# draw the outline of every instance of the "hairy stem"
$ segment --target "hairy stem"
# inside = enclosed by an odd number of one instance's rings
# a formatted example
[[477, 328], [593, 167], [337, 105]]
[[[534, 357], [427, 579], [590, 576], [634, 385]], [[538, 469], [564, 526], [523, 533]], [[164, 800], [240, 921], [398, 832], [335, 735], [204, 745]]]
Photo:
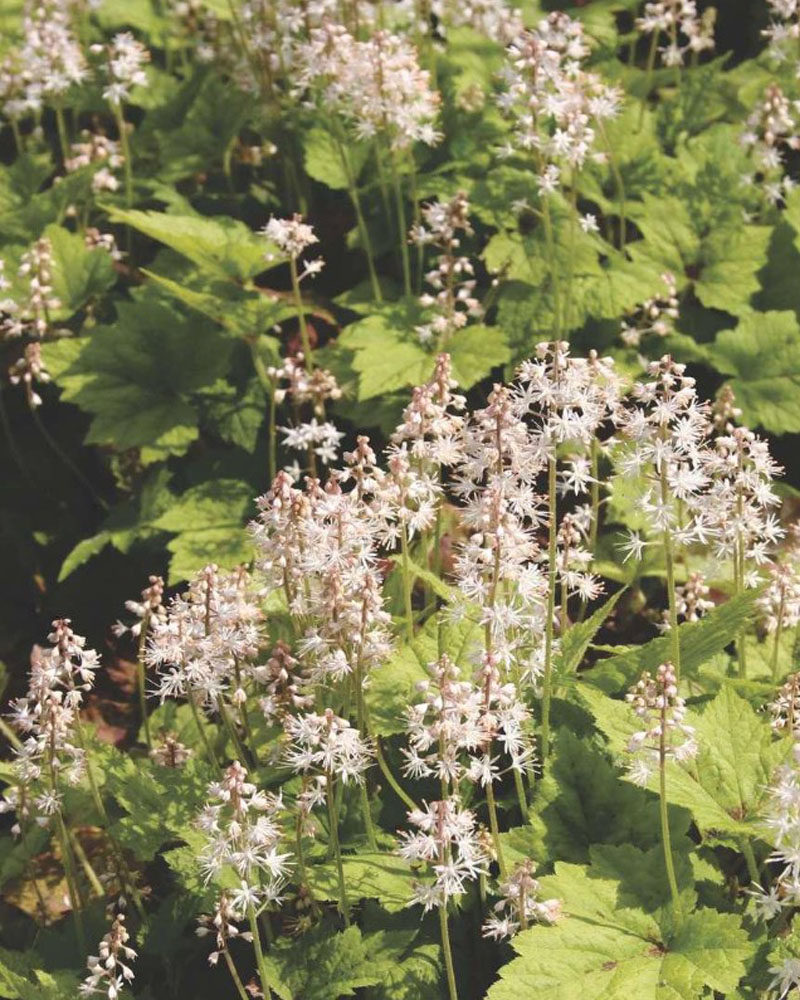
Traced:
[[338, 818], [333, 789], [333, 775], [328, 772], [326, 787], [326, 797], [329, 821], [329, 834], [337, 869], [337, 874], [339, 898], [339, 908], [346, 927], [350, 925], [349, 909], [338, 832]]
[[549, 755], [550, 733], [550, 710], [552, 695], [552, 672], [556, 583], [557, 529], [556, 488], [556, 458], [551, 456], [548, 465], [548, 494], [549, 530], [548, 551], [548, 590], [545, 629], [545, 658], [543, 684], [542, 717], [542, 746], [541, 750], [543, 763], [547, 761]]
[[666, 740], [667, 736], [666, 715], [666, 701], [661, 711], [661, 722], [659, 744], [659, 785], [660, 815], [663, 850], [667, 875], [673, 906], [676, 927], [680, 925], [682, 916], [679, 893], [674, 867], [671, 846], [671, 838], [668, 819], [668, 810], [666, 794]]
[[497, 813], [492, 783], [490, 780], [486, 786], [486, 796], [490, 825], [490, 829], [500, 871], [501, 878], [505, 879], [507, 872], [502, 849]]
[[[672, 651], [672, 660], [677, 681], [680, 681], [681, 668], [680, 661], [680, 638], [678, 628], [677, 598], [675, 588], [675, 559], [671, 533], [667, 528], [662, 535], [665, 557], [669, 611], [669, 620]], [[661, 505], [667, 505], [669, 498], [669, 490], [666, 466], [663, 461], [660, 469]]]
[[442, 949], [444, 958], [448, 989], [449, 1000], [458, 1000], [452, 952], [450, 941], [446, 900], [438, 907]]

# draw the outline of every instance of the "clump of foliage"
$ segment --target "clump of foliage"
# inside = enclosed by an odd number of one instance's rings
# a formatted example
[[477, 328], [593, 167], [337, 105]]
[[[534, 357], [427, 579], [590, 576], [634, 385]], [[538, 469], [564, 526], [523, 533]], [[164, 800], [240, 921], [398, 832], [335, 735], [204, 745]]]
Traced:
[[719, 52], [734, 13], [689, 0], [588, 0], [584, 4], [362, 0], [25, 0], [0, 9], [0, 339], [7, 376], [0, 390], [4, 464], [14, 487], [3, 535], [8, 599], [0, 634], [10, 669], [2, 732], [0, 994], [18, 1000], [84, 995], [302, 1000], [510, 1000], [548, 990], [557, 998], [782, 998], [800, 995], [800, 677], [795, 650], [800, 611], [800, 542], [791, 447], [799, 433], [800, 93], [800, 6], [792, 0], [765, 0], [738, 52]]

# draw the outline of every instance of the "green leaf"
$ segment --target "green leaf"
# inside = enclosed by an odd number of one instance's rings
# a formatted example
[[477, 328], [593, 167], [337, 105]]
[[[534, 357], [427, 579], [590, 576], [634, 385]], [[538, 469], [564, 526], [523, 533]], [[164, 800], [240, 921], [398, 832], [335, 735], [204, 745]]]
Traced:
[[[351, 902], [361, 899], [377, 899], [385, 910], [394, 913], [404, 910], [411, 903], [413, 874], [409, 864], [399, 856], [367, 852], [358, 855], [343, 857], [343, 865], [348, 897]], [[338, 884], [336, 866], [333, 862], [311, 867], [308, 872], [311, 888], [318, 899], [338, 900]]]
[[378, 314], [364, 318], [347, 327], [338, 339], [336, 348], [353, 352], [352, 368], [359, 375], [358, 400], [364, 400], [373, 398], [395, 390], [425, 383], [433, 373], [435, 359], [419, 343], [414, 341], [408, 327], [398, 329], [398, 321]]
[[[271, 332], [274, 326], [289, 317], [296, 315], [296, 310], [279, 297], [260, 290], [246, 290], [226, 281], [214, 281], [198, 287], [195, 281], [175, 281], [143, 268], [142, 272], [161, 289], [187, 306], [218, 323], [235, 336], [251, 338], [256, 334], [265, 334]], [[279, 345], [276, 337], [262, 337], [261, 343], [269, 346], [275, 362], [279, 357]]]
[[613, 594], [585, 621], [577, 622], [571, 626], [562, 640], [557, 654], [555, 658], [555, 667], [558, 677], [576, 673], [591, 642], [612, 612], [617, 602], [624, 592], [623, 588]]
[[[220, 279], [245, 281], [279, 262], [276, 248], [239, 221], [223, 216], [210, 217], [173, 215], [151, 211], [125, 210], [109, 206], [109, 215], [112, 221], [125, 224], [170, 247], [196, 264], [205, 274]], [[268, 262], [267, 254], [276, 254], [276, 259]]]
[[46, 971], [36, 966], [43, 964], [42, 960], [34, 951], [18, 952], [0, 948], [0, 995], [9, 1000], [71, 1000], [79, 993], [79, 979], [72, 970], [54, 970]]
[[164, 304], [143, 296], [135, 302], [118, 302], [118, 321], [112, 326], [97, 326], [87, 338], [59, 340], [43, 346], [45, 360], [65, 399], [93, 415], [86, 441], [91, 444], [109, 445], [119, 450], [143, 448], [146, 462], [185, 452], [198, 433], [196, 407], [188, 400], [191, 393], [211, 384], [227, 370], [231, 342], [207, 324], [186, 319]]
[[[306, 133], [303, 140], [304, 168], [309, 177], [324, 184], [328, 187], [337, 190], [346, 190], [350, 183], [337, 140], [327, 129], [315, 126]], [[369, 148], [366, 143], [348, 142], [347, 151], [354, 182], [358, 178], [368, 158]]]
[[222, 380], [209, 389], [208, 418], [215, 432], [225, 440], [252, 453], [256, 448], [266, 413], [268, 402], [265, 390], [257, 379], [251, 379], [247, 384], [242, 394], [238, 396], [234, 387]]
[[152, 538], [159, 531], [153, 524], [174, 500], [174, 495], [169, 489], [170, 473], [164, 468], [158, 468], [150, 471], [144, 478], [136, 495], [110, 512], [98, 533], [78, 543], [67, 556], [59, 572], [59, 582], [64, 579], [109, 544], [122, 553], [127, 553], [136, 541]]
[[[686, 722], [695, 727], [700, 750], [696, 759], [687, 765], [668, 764], [666, 785], [668, 801], [688, 809], [703, 835], [760, 836], [759, 818], [769, 784], [776, 767], [786, 759], [790, 749], [787, 741], [774, 741], [768, 718], [759, 715], [729, 686], [724, 686], [702, 713], [688, 712]], [[622, 754], [632, 733], [640, 727], [629, 706], [623, 702], [613, 700], [596, 691], [584, 689], [581, 696], [616, 753]], [[659, 779], [654, 774], [650, 787], [656, 791]]]
[[32, 824], [17, 841], [8, 836], [3, 837], [0, 841], [0, 887], [22, 875], [35, 856], [45, 850], [50, 838], [48, 831]]
[[415, 694], [415, 686], [419, 681], [427, 679], [428, 675], [415, 652], [410, 646], [404, 645], [397, 649], [386, 662], [372, 671], [370, 675], [370, 682], [365, 694], [369, 710], [371, 731], [376, 735], [388, 736], [405, 732], [405, 712]]
[[205, 482], [191, 488], [179, 496], [165, 513], [153, 523], [156, 528], [175, 533], [175, 537], [166, 546], [172, 554], [169, 575], [170, 584], [186, 579], [208, 562], [214, 562], [225, 568], [233, 568], [252, 559], [252, 543], [244, 527], [248, 518], [253, 512], [253, 488], [239, 480], [221, 479]]
[[770, 226], [750, 225], [729, 225], [712, 231], [705, 239], [702, 250], [702, 259], [699, 276], [694, 285], [695, 293], [702, 304], [708, 308], [723, 310], [739, 316], [750, 308], [750, 299], [760, 288], [757, 272], [767, 263], [768, 247], [772, 231]]
[[[518, 843], [523, 854], [530, 854], [542, 861], [555, 858], [576, 862], [588, 861], [590, 847], [595, 844], [621, 844], [629, 841], [642, 848], [660, 845], [659, 800], [647, 791], [622, 781], [605, 755], [564, 728], [557, 733], [553, 757], [544, 775], [535, 785], [529, 825], [502, 835], [513, 849]], [[675, 809], [670, 811], [670, 823], [674, 838], [685, 833], [689, 823], [688, 813]]]
[[542, 878], [543, 896], [562, 899], [565, 916], [552, 927], [538, 926], [518, 934], [511, 943], [519, 956], [500, 969], [500, 981], [490, 988], [486, 1000], [515, 1000], [544, 993], [553, 1000], [696, 1000], [714, 989], [724, 994], [734, 991], [746, 971], [746, 964], [754, 950], [737, 916], [704, 909], [685, 916], [677, 933], [663, 930], [656, 917], [634, 902], [648, 904], [646, 892], [638, 901], [617, 881], [605, 876], [603, 864], [589, 868], [558, 863], [555, 876]]
[[767, 226], [743, 225], [740, 220], [714, 220], [705, 222], [681, 194], [662, 196], [644, 193], [642, 205], [632, 207], [632, 214], [645, 239], [629, 246], [633, 260], [655, 262], [661, 270], [670, 270], [675, 276], [681, 289], [690, 283], [702, 305], [740, 315], [749, 311], [751, 296], [759, 290], [758, 272], [766, 263], [771, 229]]
[[[774, 740], [769, 718], [764, 714], [756, 712], [749, 703], [734, 692], [730, 686], [724, 686], [711, 703], [697, 716], [692, 718], [700, 748], [696, 763], [698, 782], [734, 820], [757, 828], [767, 796], [767, 790], [776, 769], [789, 756], [788, 740]], [[680, 803], [691, 809], [691, 800]], [[679, 801], [673, 794], [672, 801]]]
[[337, 997], [353, 996], [356, 990], [379, 983], [383, 968], [370, 957], [358, 926], [350, 926], [340, 933], [333, 933], [330, 924], [322, 924], [294, 940], [283, 937], [270, 951], [269, 955], [289, 991], [289, 996], [301, 1000], [330, 1000]]
[[81, 236], [56, 225], [49, 225], [42, 234], [50, 240], [53, 250], [53, 291], [61, 306], [52, 312], [52, 318], [57, 319], [71, 316], [90, 299], [104, 292], [115, 282], [116, 278], [110, 253], [101, 248], [88, 249]]
[[752, 426], [760, 426], [775, 434], [800, 432], [800, 325], [794, 312], [750, 313], [742, 318], [735, 329], [720, 331], [711, 349], [712, 360], [721, 373], [734, 376], [731, 381], [737, 404], [743, 410], [743, 420]]
[[[759, 590], [749, 590], [716, 607], [699, 621], [683, 623], [678, 628], [681, 658], [681, 672], [683, 676], [694, 676], [701, 665], [721, 651], [742, 632], [753, 617]], [[672, 659], [672, 636], [664, 635], [625, 652], [602, 661], [581, 675], [581, 681], [609, 692], [615, 692], [634, 684], [645, 670], [654, 672], [660, 664]]]
[[168, 841], [184, 840], [193, 835], [197, 818], [207, 798], [207, 786], [212, 776], [205, 762], [193, 756], [181, 769], [161, 767], [147, 758], [136, 760], [125, 754], [107, 752], [102, 760], [106, 791], [126, 813], [113, 824], [113, 834], [117, 843], [142, 861], [150, 861]]
[[446, 346], [451, 357], [453, 377], [458, 381], [460, 388], [468, 389], [490, 374], [493, 369], [507, 364], [513, 359], [504, 332], [497, 326], [473, 325], [455, 333]]

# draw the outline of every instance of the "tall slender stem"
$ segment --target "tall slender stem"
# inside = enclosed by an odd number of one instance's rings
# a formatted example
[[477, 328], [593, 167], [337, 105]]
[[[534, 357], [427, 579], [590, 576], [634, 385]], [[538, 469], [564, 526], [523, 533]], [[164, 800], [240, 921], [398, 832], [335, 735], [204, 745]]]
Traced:
[[305, 315], [305, 311], [300, 288], [296, 257], [292, 256], [290, 260], [290, 271], [293, 294], [299, 325], [301, 340], [305, 357], [305, 366], [311, 372], [314, 367], [312, 351]]
[[668, 881], [671, 895], [676, 926], [680, 924], [682, 915], [680, 901], [671, 848], [671, 837], [669, 827], [666, 791], [666, 742], [667, 736], [666, 713], [666, 699], [661, 710], [661, 721], [659, 743], [659, 783], [660, 815], [663, 850]]
[[624, 251], [626, 243], [626, 197], [624, 181], [614, 152], [613, 145], [609, 140], [603, 121], [598, 119], [599, 131], [605, 145], [609, 164], [617, 191], [620, 219], [620, 230], [619, 249]]
[[383, 296], [375, 267], [373, 249], [366, 222], [364, 218], [359, 194], [345, 142], [337, 136], [337, 142], [341, 159], [347, 180], [350, 198], [354, 208], [360, 237], [367, 259], [368, 270], [374, 299], [380, 304], [383, 300]]
[[658, 39], [658, 31], [653, 31], [648, 55], [646, 69], [644, 90], [643, 91], [638, 124], [638, 130], [641, 130], [648, 99], [652, 85], [652, 79], [657, 51]]
[[328, 772], [326, 786], [326, 797], [329, 821], [329, 835], [336, 864], [339, 896], [339, 908], [346, 927], [350, 925], [349, 910], [338, 832], [338, 820], [333, 787], [333, 775]]
[[486, 784], [486, 796], [489, 815], [490, 827], [500, 872], [501, 878], [505, 879], [507, 871], [502, 850], [495, 799], [491, 780]]
[[394, 151], [392, 151], [390, 160], [391, 168], [391, 175], [396, 207], [398, 231], [403, 277], [404, 294], [409, 298], [411, 294], [411, 283], [410, 260], [408, 244], [408, 230], [402, 186]]
[[[364, 698], [362, 653], [359, 652], [353, 676], [353, 681], [358, 729], [364, 739], [368, 739]], [[373, 851], [377, 851], [377, 844], [370, 806], [369, 797], [366, 780], [360, 786], [359, 790], [366, 835], [369, 848]], [[364, 626], [366, 622], [366, 602], [362, 614], [362, 632], [359, 650], [363, 650]]]
[[247, 915], [261, 984], [263, 997], [267, 1000], [270, 996], [270, 978], [268, 973], [261, 940], [259, 927], [252, 901], [247, 908]]
[[65, 466], [86, 489], [96, 503], [104, 510], [109, 510], [109, 504], [97, 494], [91, 483], [69, 456], [65, 453], [50, 433], [39, 415], [37, 408], [31, 408], [30, 412], [34, 422], [45, 441], [51, 449]]
[[448, 989], [449, 1000], [458, 1000], [452, 952], [450, 941], [446, 900], [438, 907], [442, 949], [444, 958]]
[[59, 808], [56, 814], [56, 821], [60, 848], [76, 932], [79, 948], [83, 954], [87, 954], [87, 946], [81, 910], [81, 900], [76, 877], [74, 859], [67, 829], [62, 813]]
[[66, 171], [66, 163], [70, 157], [69, 144], [63, 108], [59, 103], [55, 107], [55, 114], [60, 148], [62, 159], [62, 165]]
[[187, 698], [193, 718], [194, 722], [210, 764], [215, 773], [221, 774], [221, 769], [218, 761], [209, 741], [203, 724], [199, 715], [192, 690], [187, 690]]
[[760, 887], [760, 875], [750, 839], [746, 836], [743, 836], [740, 841], [743, 856], [744, 856], [748, 870], [749, 877], [754, 884]]
[[403, 802], [409, 810], [416, 810], [419, 808], [417, 804], [405, 790], [401, 786], [393, 774], [385, 758], [379, 736], [375, 738], [375, 744], [376, 756], [380, 770], [395, 793]]
[[78, 859], [93, 890], [98, 897], [104, 898], [106, 894], [102, 884], [82, 846], [78, 837], [72, 831], [68, 831], [69, 840], [73, 850], [74, 855]]
[[223, 949], [223, 953], [228, 969], [237, 991], [240, 1000], [252, 1000], [246, 991], [227, 947]]
[[412, 601], [412, 581], [409, 560], [409, 550], [407, 529], [404, 521], [401, 525], [401, 560], [406, 636], [408, 642], [412, 642], [414, 638], [414, 623]]
[[548, 469], [548, 510], [549, 514], [548, 567], [548, 590], [545, 629], [545, 658], [543, 684], [542, 719], [542, 761], [546, 762], [549, 755], [550, 733], [550, 710], [552, 695], [552, 670], [556, 584], [557, 530], [556, 489], [556, 457], [549, 458]]
[[779, 676], [779, 658], [780, 644], [783, 626], [783, 622], [785, 611], [785, 588], [781, 587], [781, 593], [773, 648], [771, 665], [773, 682], [777, 684]]
[[148, 612], [142, 620], [137, 652], [137, 681], [142, 722], [148, 751], [152, 750], [152, 741], [146, 699], [146, 676], [144, 658], [145, 646], [150, 617]]
[[127, 124], [124, 118], [121, 105], [116, 103], [112, 105], [122, 148], [126, 207], [130, 208], [133, 204], [133, 170]]
[[[671, 532], [667, 529], [662, 532], [662, 539], [665, 557], [669, 611], [669, 620], [672, 649], [672, 660], [677, 681], [680, 682], [681, 668], [680, 636], [678, 626], [677, 598], [675, 588], [675, 560]], [[665, 507], [669, 501], [669, 490], [666, 465], [662, 459], [660, 471], [661, 502]]]

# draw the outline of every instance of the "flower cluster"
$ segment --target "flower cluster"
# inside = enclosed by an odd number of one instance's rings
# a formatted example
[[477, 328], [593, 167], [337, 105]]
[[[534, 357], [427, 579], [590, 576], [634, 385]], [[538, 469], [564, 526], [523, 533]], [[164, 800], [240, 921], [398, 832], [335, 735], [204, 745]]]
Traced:
[[253, 938], [252, 931], [241, 932], [235, 923], [240, 918], [234, 911], [228, 893], [223, 891], [218, 898], [213, 915], [204, 914], [199, 917], [196, 931], [197, 937], [204, 937], [211, 934], [215, 936], [216, 948], [209, 954], [208, 961], [212, 966], [217, 964], [219, 957], [227, 952], [230, 941], [239, 938], [252, 943]]
[[770, 859], [783, 867], [770, 890], [765, 892], [756, 888], [753, 893], [759, 915], [764, 919], [769, 919], [777, 914], [785, 906], [797, 906], [800, 901], [800, 803], [800, 744], [795, 742], [792, 749], [792, 760], [778, 769], [769, 790], [769, 805], [766, 812], [765, 826], [775, 847]]
[[743, 147], [751, 157], [753, 172], [742, 179], [748, 184], [759, 184], [769, 203], [781, 205], [796, 183], [787, 172], [784, 161], [786, 154], [800, 149], [800, 124], [797, 120], [800, 101], [791, 101], [777, 84], [772, 83], [766, 88], [763, 98], [748, 117], [740, 140]]
[[654, 677], [646, 671], [625, 697], [638, 719], [644, 723], [644, 728], [634, 733], [628, 743], [627, 750], [632, 756], [629, 772], [632, 781], [645, 786], [651, 777], [667, 759], [686, 761], [697, 755], [698, 747], [693, 728], [684, 721], [686, 712], [684, 699], [679, 696], [674, 668], [670, 662], [660, 665]]
[[453, 390], [458, 389], [458, 382], [452, 376], [452, 367], [450, 355], [443, 353], [437, 356], [433, 377], [428, 383], [413, 390], [411, 401], [404, 411], [400, 422], [392, 435], [392, 445], [406, 445], [413, 461], [423, 468], [439, 472], [440, 468], [453, 466], [461, 453], [460, 437], [463, 431], [464, 419], [462, 415], [465, 405], [465, 397]]
[[328, 708], [321, 715], [313, 712], [302, 715], [288, 717], [285, 722], [285, 729], [290, 742], [285, 754], [285, 760], [288, 766], [300, 773], [316, 773], [329, 779], [337, 778], [344, 784], [351, 782], [360, 783], [364, 782], [364, 774], [372, 762], [372, 751], [357, 729], [352, 727], [348, 721], [337, 716]]
[[[318, 239], [311, 225], [305, 223], [298, 213], [288, 219], [279, 219], [272, 216], [263, 230], [263, 235], [271, 242], [285, 255], [295, 262], [308, 247], [318, 243]], [[304, 264], [304, 269], [298, 276], [298, 281], [302, 281], [304, 277], [318, 274], [324, 268], [324, 258], [319, 257]], [[266, 261], [271, 262], [275, 256], [269, 252], [266, 256]]]
[[796, 60], [797, 41], [800, 37], [800, 3], [796, 0], [767, 0], [771, 19], [769, 26], [761, 32], [769, 41], [769, 52], [777, 62], [782, 62], [789, 58]]
[[[212, 563], [197, 574], [186, 592], [171, 599], [164, 614], [142, 609], [149, 617], [145, 662], [158, 670], [156, 692], [161, 699], [187, 696], [209, 709], [223, 711], [226, 702], [239, 706], [246, 700], [245, 681], [253, 672], [252, 662], [262, 643], [260, 624], [262, 613], [251, 589], [248, 575], [244, 570], [222, 573]], [[160, 599], [155, 582], [147, 600]]]
[[796, 740], [800, 737], [800, 674], [794, 672], [786, 681], [779, 690], [773, 703], [769, 706], [772, 716], [772, 726], [774, 731], [778, 733], [785, 733]]
[[357, 40], [343, 25], [326, 23], [322, 28], [312, 29], [309, 42], [299, 48], [299, 57], [303, 67], [301, 78], [303, 87], [317, 89], [327, 113], [336, 112], [352, 127], [357, 137], [362, 139], [383, 135], [395, 150], [406, 149], [417, 142], [435, 146], [440, 137], [435, 127], [439, 103], [439, 94], [431, 89], [429, 72], [420, 68], [416, 51], [405, 38], [387, 31], [378, 31], [366, 41]]
[[662, 34], [667, 36], [667, 41], [658, 50], [663, 65], [670, 67], [683, 66], [687, 54], [695, 55], [714, 48], [714, 35], [715, 13], [713, 9], [700, 14], [696, 0], [657, 0], [645, 4], [643, 15], [636, 19], [636, 27], [643, 34], [653, 36], [654, 44]]
[[119, 636], [129, 633], [137, 639], [142, 633], [146, 633], [152, 624], [165, 625], [167, 621], [167, 614], [163, 604], [165, 585], [163, 578], [156, 575], [150, 575], [148, 587], [144, 588], [141, 593], [141, 599], [137, 601], [129, 600], [125, 602], [126, 610], [132, 614], [137, 620], [129, 627], [118, 621], [113, 629], [114, 633]]
[[465, 894], [469, 882], [487, 872], [490, 858], [482, 836], [476, 827], [475, 816], [471, 811], [459, 809], [455, 798], [423, 804], [422, 808], [409, 811], [408, 822], [417, 829], [413, 832], [405, 831], [401, 834], [400, 855], [411, 862], [426, 862], [433, 878], [430, 882], [416, 882], [414, 886], [414, 901], [422, 905], [426, 912], [436, 907], [446, 907], [448, 900]]
[[[703, 574], [699, 572], [692, 572], [684, 583], [675, 587], [675, 598], [678, 618], [683, 621], [690, 622], [698, 621], [707, 612], [714, 608], [714, 602], [708, 599], [710, 589]], [[664, 630], [668, 630], [670, 626], [668, 613], [665, 612], [663, 626]]]
[[18, 818], [16, 832], [20, 832], [20, 822], [35, 816], [41, 825], [46, 825], [61, 809], [61, 782], [76, 785], [85, 773], [86, 762], [80, 729], [79, 713], [85, 694], [92, 689], [99, 662], [98, 654], [85, 646], [86, 639], [72, 631], [70, 619], [58, 619], [53, 622], [53, 630], [48, 636], [49, 648], [35, 646], [32, 652], [27, 695], [11, 702], [10, 719], [14, 729], [24, 738], [13, 767], [18, 785], [9, 789], [0, 805], [0, 812], [16, 811]]
[[482, 35], [503, 45], [507, 45], [517, 37], [523, 29], [523, 21], [520, 11], [506, 0], [431, 0], [430, 12], [437, 20], [437, 29], [440, 34], [445, 33], [448, 28], [468, 27]]
[[6, 314], [4, 319], [0, 320], [0, 333], [7, 337], [19, 337], [24, 335], [41, 339], [51, 332], [52, 327], [50, 313], [61, 306], [59, 299], [54, 295], [53, 284], [54, 263], [52, 242], [46, 237], [40, 237], [21, 257], [17, 275], [27, 284], [27, 294], [24, 299], [7, 299], [0, 302], [0, 312]]
[[391, 647], [390, 619], [383, 606], [382, 581], [377, 564], [377, 535], [380, 528], [375, 514], [358, 490], [343, 491], [339, 479], [349, 478], [349, 473], [332, 477], [324, 491], [316, 481], [308, 480], [305, 492], [294, 488], [290, 476], [279, 472], [269, 493], [258, 501], [262, 513], [259, 521], [252, 528], [259, 552], [259, 567], [271, 585], [282, 591], [288, 600], [290, 613], [302, 624], [296, 651], [308, 669], [311, 682], [326, 684], [354, 676], [357, 690], [363, 687], [372, 668], [383, 661]]
[[535, 877], [536, 865], [531, 859], [518, 863], [508, 878], [500, 883], [499, 888], [500, 899], [493, 905], [493, 911], [485, 921], [483, 927], [483, 936], [498, 939], [511, 937], [521, 929], [526, 929], [530, 923], [537, 922], [548, 924], [555, 923], [561, 916], [562, 901], [554, 898], [541, 900], [541, 885]]
[[279, 900], [288, 875], [288, 854], [278, 851], [282, 835], [279, 818], [283, 805], [281, 797], [260, 791], [248, 778], [248, 771], [236, 760], [225, 771], [220, 781], [214, 782], [208, 788], [209, 801], [199, 817], [198, 826], [208, 839], [199, 860], [207, 884], [218, 877], [224, 869], [232, 870], [241, 885], [230, 894], [230, 913], [234, 919], [242, 919], [248, 911]]
[[495, 742], [509, 760], [511, 768], [521, 772], [533, 762], [533, 749], [530, 736], [525, 732], [531, 715], [519, 698], [514, 683], [500, 683], [499, 673], [490, 656], [485, 656], [472, 681], [461, 680], [458, 668], [444, 655], [439, 661], [427, 667], [432, 679], [417, 684], [423, 700], [407, 709], [408, 748], [403, 750], [406, 773], [416, 778], [434, 776], [443, 782], [457, 785], [464, 778], [482, 785], [498, 780], [497, 757], [493, 756]]
[[674, 332], [674, 324], [679, 315], [679, 305], [675, 276], [666, 271], [661, 277], [665, 287], [664, 293], [656, 295], [640, 304], [635, 313], [623, 320], [621, 328], [621, 339], [629, 347], [639, 347], [643, 339], [650, 336], [665, 337]]
[[128, 963], [137, 958], [137, 952], [128, 945], [130, 935], [125, 924], [125, 914], [117, 914], [109, 931], [101, 940], [98, 949], [98, 955], [88, 956], [87, 963], [89, 974], [79, 988], [80, 995], [89, 996], [105, 993], [109, 1000], [116, 1000], [124, 986], [130, 984], [134, 978], [133, 970]]
[[95, 193], [118, 191], [119, 182], [113, 171], [123, 166], [124, 156], [121, 151], [120, 143], [101, 133], [84, 130], [81, 134], [81, 141], [71, 144], [71, 157], [64, 162], [64, 169], [69, 173], [92, 166], [98, 166], [92, 176], [92, 189]]
[[267, 368], [268, 377], [277, 385], [274, 391], [276, 404], [281, 404], [287, 399], [297, 407], [310, 403], [315, 414], [320, 417], [324, 416], [326, 402], [340, 400], [342, 392], [334, 375], [326, 369], [316, 367], [309, 369], [305, 363], [305, 357], [301, 351], [294, 355], [284, 358], [280, 366]]
[[147, 48], [129, 32], [120, 32], [113, 37], [109, 47], [97, 43], [90, 48], [93, 53], [105, 55], [105, 61], [102, 67], [106, 82], [102, 97], [113, 106], [118, 108], [129, 99], [133, 88], [147, 86], [148, 80], [145, 68], [150, 60], [150, 54]]
[[768, 569], [768, 581], [757, 601], [757, 606], [764, 630], [768, 633], [774, 633], [783, 629], [793, 629], [800, 621], [800, 568], [797, 563], [797, 552], [794, 557], [770, 563]]
[[505, 90], [500, 99], [500, 107], [512, 120], [513, 135], [505, 152], [508, 156], [517, 150], [532, 154], [536, 165], [540, 195], [549, 195], [559, 187], [564, 166], [578, 171], [591, 159], [602, 162], [606, 154], [595, 149], [598, 128], [618, 113], [621, 97], [619, 90], [605, 84], [598, 75], [582, 68], [589, 51], [582, 23], [556, 11], [540, 22], [535, 29], [522, 32], [509, 47], [507, 64], [503, 73]]
[[82, 82], [87, 76], [87, 65], [81, 48], [71, 29], [68, 12], [65, 5], [54, 0], [46, 0], [41, 3], [26, 5], [27, 11], [22, 24], [24, 42], [19, 49], [11, 48], [0, 66], [0, 108], [5, 116], [12, 120], [39, 113], [45, 105], [61, 102], [71, 87]]
[[423, 306], [434, 310], [437, 316], [431, 321], [415, 328], [422, 344], [434, 343], [438, 346], [444, 345], [453, 333], [466, 325], [470, 317], [481, 317], [482, 309], [474, 295], [475, 285], [473, 265], [469, 258], [458, 253], [461, 241], [459, 234], [472, 235], [469, 219], [469, 203], [465, 194], [459, 193], [446, 203], [435, 201], [422, 208], [423, 223], [412, 229], [410, 239], [419, 246], [433, 245], [440, 251], [436, 267], [429, 271], [425, 276], [434, 293], [425, 293], [420, 300]]

